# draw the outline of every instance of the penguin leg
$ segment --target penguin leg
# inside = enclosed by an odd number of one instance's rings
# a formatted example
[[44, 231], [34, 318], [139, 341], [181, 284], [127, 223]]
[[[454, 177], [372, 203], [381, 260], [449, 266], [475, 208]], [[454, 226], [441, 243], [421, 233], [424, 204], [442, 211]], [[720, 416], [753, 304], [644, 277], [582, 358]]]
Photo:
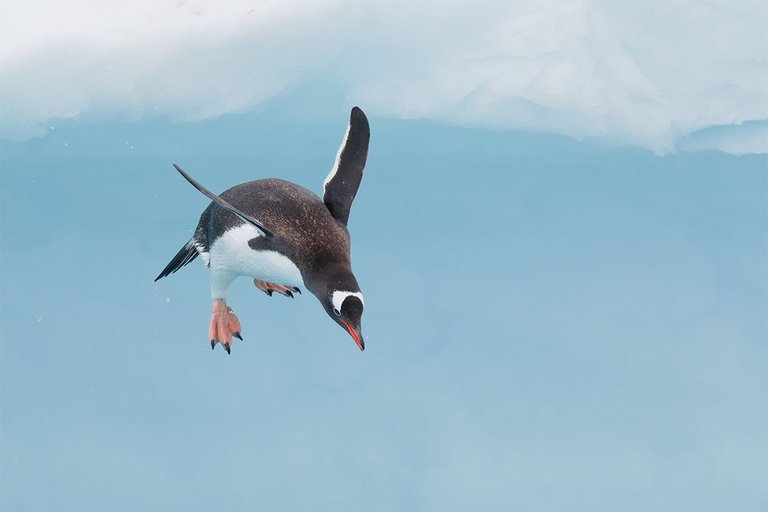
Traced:
[[211, 318], [209, 329], [209, 339], [211, 343], [211, 348], [214, 349], [217, 343], [221, 343], [224, 349], [229, 353], [231, 352], [232, 336], [242, 340], [240, 333], [241, 329], [239, 320], [232, 310], [227, 304], [226, 299], [227, 290], [230, 285], [237, 276], [237, 274], [216, 268], [211, 270], [211, 295], [213, 303]]
[[241, 329], [239, 320], [236, 315], [232, 312], [232, 308], [228, 306], [225, 299], [214, 299], [210, 324], [209, 329], [209, 338], [211, 342], [211, 348], [213, 349], [217, 343], [221, 343], [227, 353], [231, 353], [232, 336], [242, 340], [240, 332]]
[[259, 289], [267, 294], [267, 295], [272, 296], [272, 293], [275, 292], [279, 293], [287, 297], [294, 297], [293, 293], [297, 293], [301, 294], [300, 288], [294, 287], [290, 287], [267, 282], [254, 279], [254, 285]]

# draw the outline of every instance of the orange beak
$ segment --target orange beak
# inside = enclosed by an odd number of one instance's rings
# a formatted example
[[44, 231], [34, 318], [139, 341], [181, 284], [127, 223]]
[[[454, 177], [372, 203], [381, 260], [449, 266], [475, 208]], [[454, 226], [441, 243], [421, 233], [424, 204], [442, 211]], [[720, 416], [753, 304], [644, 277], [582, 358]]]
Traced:
[[347, 329], [357, 345], [362, 352], [365, 348], [364, 341], [361, 334], [356, 330], [346, 321], [342, 320]]

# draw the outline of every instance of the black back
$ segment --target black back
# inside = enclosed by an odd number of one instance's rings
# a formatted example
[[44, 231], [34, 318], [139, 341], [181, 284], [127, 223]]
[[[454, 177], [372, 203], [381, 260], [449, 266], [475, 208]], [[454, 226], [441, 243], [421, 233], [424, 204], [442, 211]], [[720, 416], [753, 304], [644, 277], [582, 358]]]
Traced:
[[[288, 257], [297, 265], [307, 286], [312, 292], [318, 275], [331, 264], [350, 265], [350, 241], [347, 229], [334, 219], [319, 197], [303, 187], [281, 179], [263, 179], [240, 184], [222, 193], [220, 197], [242, 212], [259, 220], [268, 231], [275, 233], [273, 237], [259, 236], [249, 240], [249, 246], [255, 250], [274, 250]], [[207, 250], [226, 231], [244, 223], [240, 217], [215, 203], [211, 203], [202, 214], [193, 239]]]

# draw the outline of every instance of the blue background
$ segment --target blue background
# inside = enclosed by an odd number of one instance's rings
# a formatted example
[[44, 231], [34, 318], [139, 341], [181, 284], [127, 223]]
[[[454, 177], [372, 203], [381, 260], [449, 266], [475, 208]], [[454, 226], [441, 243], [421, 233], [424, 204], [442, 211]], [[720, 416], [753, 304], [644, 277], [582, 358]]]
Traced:
[[276, 175], [318, 192], [334, 158], [351, 104], [302, 92], [267, 103], [254, 112], [195, 123], [174, 123], [163, 117], [131, 122], [53, 121], [45, 137], [2, 144], [1, 340], [2, 344], [1, 492], [3, 510], [487, 509], [760, 510], [768, 507], [767, 244], [768, 155], [734, 156], [716, 152], [682, 152], [661, 157], [642, 149], [603, 146], [557, 136], [453, 127], [426, 121], [396, 121], [371, 117], [372, 143], [366, 174], [352, 212], [353, 265], [366, 297], [364, 353], [326, 316], [313, 296], [267, 298], [245, 278], [234, 282], [229, 301], [243, 324], [244, 342], [236, 342], [231, 356], [208, 347], [207, 330], [210, 310], [208, 276], [199, 260], [166, 280], [152, 280], [189, 237], [208, 201], [172, 171], [176, 162], [215, 192], [248, 180]]

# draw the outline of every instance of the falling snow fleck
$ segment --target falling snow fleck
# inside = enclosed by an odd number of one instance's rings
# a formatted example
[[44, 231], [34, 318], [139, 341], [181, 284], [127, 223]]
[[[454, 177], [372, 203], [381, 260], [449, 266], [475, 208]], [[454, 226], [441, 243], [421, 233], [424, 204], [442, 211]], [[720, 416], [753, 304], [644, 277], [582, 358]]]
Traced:
[[171, 302], [171, 298], [170, 297], [166, 297], [165, 301], [166, 303], [170, 303]]

